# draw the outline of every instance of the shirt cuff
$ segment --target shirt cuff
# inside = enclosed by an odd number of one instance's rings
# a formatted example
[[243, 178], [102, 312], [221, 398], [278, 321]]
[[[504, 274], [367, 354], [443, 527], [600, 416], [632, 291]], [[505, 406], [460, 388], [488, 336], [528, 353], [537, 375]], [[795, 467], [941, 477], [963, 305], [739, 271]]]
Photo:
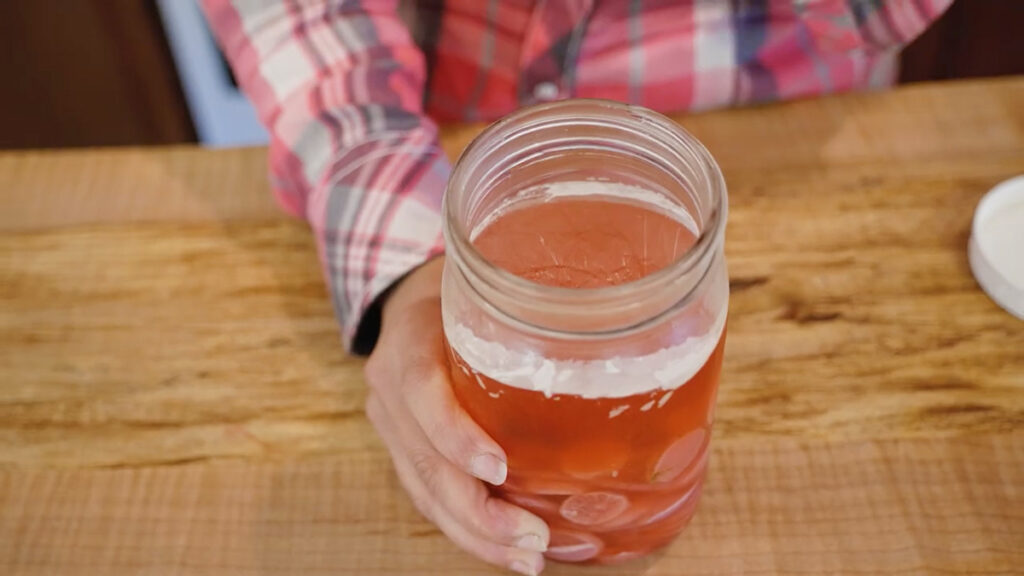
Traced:
[[359, 354], [369, 354], [376, 342], [380, 327], [380, 311], [389, 290], [411, 271], [443, 252], [441, 202], [451, 167], [444, 153], [437, 144], [432, 130], [390, 136], [384, 135], [347, 149], [330, 166], [306, 207], [307, 216], [315, 231], [319, 253], [346, 349]]

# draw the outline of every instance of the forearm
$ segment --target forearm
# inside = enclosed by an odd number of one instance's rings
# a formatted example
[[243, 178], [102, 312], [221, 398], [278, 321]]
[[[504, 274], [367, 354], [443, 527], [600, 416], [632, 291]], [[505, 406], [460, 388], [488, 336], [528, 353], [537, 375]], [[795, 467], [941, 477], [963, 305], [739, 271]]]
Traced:
[[450, 165], [437, 143], [437, 126], [421, 112], [425, 65], [423, 57], [396, 15], [395, 1], [328, 2], [284, 3], [256, 3], [237, 0], [204, 0], [204, 8], [240, 82], [272, 136], [269, 155], [271, 179], [277, 196], [289, 211], [308, 220], [315, 232], [319, 253], [346, 345], [351, 345], [366, 311], [392, 283], [441, 250], [440, 204]]

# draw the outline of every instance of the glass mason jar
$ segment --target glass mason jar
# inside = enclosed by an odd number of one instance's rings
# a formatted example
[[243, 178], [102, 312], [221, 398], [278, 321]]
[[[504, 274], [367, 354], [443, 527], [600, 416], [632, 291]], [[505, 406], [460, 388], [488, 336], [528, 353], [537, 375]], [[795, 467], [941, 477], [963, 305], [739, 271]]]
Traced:
[[[569, 562], [614, 562], [642, 555], [670, 542], [685, 526], [695, 511], [706, 468], [713, 410], [723, 354], [729, 288], [723, 249], [728, 196], [721, 172], [705, 147], [673, 121], [646, 109], [598, 100], [570, 100], [524, 109], [492, 125], [469, 145], [453, 171], [443, 203], [447, 248], [442, 297], [443, 322], [455, 393], [463, 408], [505, 449], [508, 459], [508, 482], [492, 491], [543, 518], [552, 528], [548, 558]], [[545, 253], [552, 261], [544, 267], [538, 263]]]

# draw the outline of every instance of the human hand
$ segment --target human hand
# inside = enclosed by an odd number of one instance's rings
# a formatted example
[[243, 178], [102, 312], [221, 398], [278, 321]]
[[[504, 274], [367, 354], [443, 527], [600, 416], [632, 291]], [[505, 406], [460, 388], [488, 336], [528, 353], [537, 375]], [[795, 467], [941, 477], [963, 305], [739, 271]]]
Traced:
[[485, 561], [526, 574], [538, 574], [545, 564], [542, 555], [549, 541], [549, 529], [539, 517], [491, 495], [481, 480], [500, 486], [508, 474], [505, 453], [461, 408], [452, 391], [443, 341], [440, 295], [443, 258], [437, 258], [414, 271], [397, 286], [384, 305], [380, 338], [364, 369], [370, 390], [366, 408], [368, 417], [388, 447], [399, 478], [418, 510], [433, 522], [460, 547]]

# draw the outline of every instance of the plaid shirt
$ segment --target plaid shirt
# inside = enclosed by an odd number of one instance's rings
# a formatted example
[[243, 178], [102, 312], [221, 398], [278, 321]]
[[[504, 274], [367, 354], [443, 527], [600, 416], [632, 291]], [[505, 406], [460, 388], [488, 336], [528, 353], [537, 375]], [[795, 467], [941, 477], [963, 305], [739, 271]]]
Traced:
[[269, 160], [273, 186], [285, 209], [310, 221], [346, 346], [366, 353], [375, 341], [379, 296], [407, 272], [442, 250], [440, 204], [451, 166], [438, 144], [437, 121], [489, 121], [528, 104], [567, 97], [613, 98], [663, 111], [697, 110], [883, 86], [892, 82], [898, 49], [921, 33], [953, 0], [418, 0], [203, 0], [205, 11], [239, 81], [271, 133]]

